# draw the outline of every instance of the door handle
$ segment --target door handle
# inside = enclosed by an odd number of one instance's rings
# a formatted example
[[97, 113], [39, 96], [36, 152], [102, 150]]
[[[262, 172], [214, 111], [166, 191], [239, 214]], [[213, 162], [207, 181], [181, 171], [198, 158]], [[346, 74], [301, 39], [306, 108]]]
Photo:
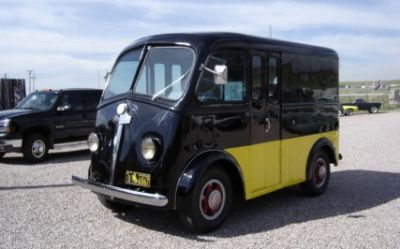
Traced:
[[268, 133], [271, 127], [271, 126], [268, 116], [265, 120], [265, 132]]

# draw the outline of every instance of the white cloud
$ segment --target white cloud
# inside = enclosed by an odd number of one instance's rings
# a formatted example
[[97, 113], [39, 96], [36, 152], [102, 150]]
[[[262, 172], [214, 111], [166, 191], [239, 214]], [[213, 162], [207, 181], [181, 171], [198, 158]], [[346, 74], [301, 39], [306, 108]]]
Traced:
[[341, 80], [367, 80], [400, 78], [400, 50], [398, 46], [400, 42], [400, 16], [397, 12], [400, 7], [400, 2], [392, 0], [384, 0], [358, 8], [354, 5], [349, 5], [345, 3], [305, 1], [240, 1], [228, 2], [207, 1], [197, 2], [191, 1], [99, 0], [87, 0], [74, 2], [66, 1], [52, 1], [40, 0], [32, 2], [16, 0], [2, 5], [2, 13], [0, 17], [0, 69], [11, 76], [26, 77], [25, 69], [32, 68], [36, 71], [39, 85], [47, 86], [53, 84], [59, 87], [72, 86], [96, 87], [98, 79], [98, 70], [109, 69], [118, 52], [135, 39], [149, 34], [174, 32], [217, 31], [229, 31], [264, 36], [268, 36], [268, 26], [272, 24], [274, 37], [333, 48], [338, 52], [341, 58]]

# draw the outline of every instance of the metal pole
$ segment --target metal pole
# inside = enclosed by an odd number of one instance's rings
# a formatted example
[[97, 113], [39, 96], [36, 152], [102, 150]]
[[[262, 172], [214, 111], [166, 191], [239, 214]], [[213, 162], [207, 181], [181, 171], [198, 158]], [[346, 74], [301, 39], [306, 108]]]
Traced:
[[35, 91], [35, 82], [36, 76], [33, 72], [32, 81], [32, 91]]
[[31, 69], [26, 70], [28, 73], [29, 77], [28, 94], [32, 93], [31, 92], [31, 82], [33, 70]]

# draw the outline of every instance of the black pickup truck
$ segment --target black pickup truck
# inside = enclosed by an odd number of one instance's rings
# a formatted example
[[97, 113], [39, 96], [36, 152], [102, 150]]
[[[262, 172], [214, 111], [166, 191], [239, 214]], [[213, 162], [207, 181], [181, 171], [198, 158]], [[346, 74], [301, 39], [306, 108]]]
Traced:
[[358, 110], [364, 110], [369, 112], [370, 113], [377, 113], [379, 110], [381, 106], [381, 103], [376, 102], [374, 103], [366, 102], [364, 99], [360, 98], [358, 99], [357, 99], [351, 103], [342, 103], [342, 106], [357, 106]]
[[67, 145], [72, 142], [86, 141], [87, 137], [94, 127], [96, 114], [96, 109], [103, 91], [96, 89], [65, 89], [63, 90], [46, 90], [34, 92], [24, 98], [15, 108], [10, 110], [0, 111], [0, 158], [9, 152], [22, 152], [25, 159], [32, 163], [42, 162], [46, 158], [49, 149], [53, 149], [58, 145]]

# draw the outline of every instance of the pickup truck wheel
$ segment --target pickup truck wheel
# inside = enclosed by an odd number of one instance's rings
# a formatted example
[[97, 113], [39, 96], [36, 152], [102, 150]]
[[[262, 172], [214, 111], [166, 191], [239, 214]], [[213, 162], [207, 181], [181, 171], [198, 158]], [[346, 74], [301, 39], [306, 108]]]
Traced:
[[311, 196], [315, 196], [322, 195], [326, 190], [328, 186], [330, 177], [330, 162], [328, 157], [324, 151], [319, 151], [318, 153], [314, 154], [308, 165], [307, 170], [308, 168], [307, 176], [310, 178], [305, 182], [300, 184], [301, 188], [305, 194]]
[[373, 106], [371, 108], [370, 106], [369, 113], [373, 113], [373, 114], [377, 113], [379, 109], [377, 108], [379, 107]]
[[106, 197], [102, 195], [97, 195], [97, 197], [100, 203], [106, 208], [116, 212], [120, 212], [128, 210], [132, 208], [134, 206], [126, 204], [113, 201], [110, 200]]
[[6, 153], [2, 152], [1, 154], [0, 152], [0, 158], [3, 158]]
[[46, 137], [41, 134], [36, 133], [28, 135], [24, 140], [23, 143], [23, 148], [22, 150], [24, 158], [29, 162], [33, 163], [37, 163], [43, 161], [47, 157], [48, 153], [48, 143]]
[[345, 115], [347, 116], [351, 116], [353, 114], [353, 110], [351, 109], [349, 109], [345, 111]]
[[195, 185], [194, 188], [189, 195], [185, 197], [183, 207], [179, 211], [179, 215], [182, 222], [186, 227], [193, 231], [203, 233], [210, 232], [220, 227], [224, 222], [228, 215], [232, 205], [233, 193], [231, 181], [227, 174], [222, 170], [215, 168], [206, 171], [204, 174]]

